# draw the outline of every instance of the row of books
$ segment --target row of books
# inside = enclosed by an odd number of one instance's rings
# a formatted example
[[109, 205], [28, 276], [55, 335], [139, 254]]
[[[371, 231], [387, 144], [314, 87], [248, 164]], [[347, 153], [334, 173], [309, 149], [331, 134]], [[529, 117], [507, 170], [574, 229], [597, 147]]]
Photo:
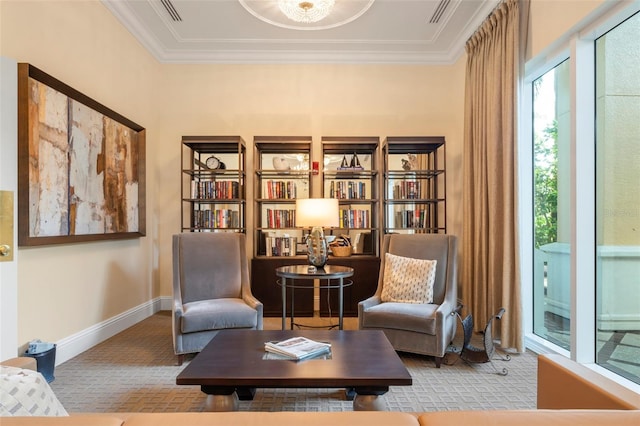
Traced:
[[[369, 210], [351, 209], [339, 209], [339, 228], [371, 228], [371, 216]], [[278, 229], [281, 228], [291, 228], [295, 227], [295, 209], [266, 209], [266, 228]]]
[[409, 228], [428, 228], [432, 226], [432, 218], [433, 214], [430, 209], [416, 208], [416, 209], [397, 211], [394, 216], [395, 220], [394, 227]]
[[271, 353], [278, 355], [286, 359], [301, 360], [316, 357], [323, 355], [330, 354], [331, 350], [331, 344], [329, 343], [316, 341], [300, 336], [277, 342], [265, 342], [265, 351]]
[[367, 228], [371, 227], [370, 210], [346, 209], [339, 209], [339, 228]]
[[208, 180], [200, 181], [193, 180], [191, 183], [191, 199], [235, 199], [240, 198], [240, 186], [238, 181], [212, 181]]
[[295, 209], [267, 209], [266, 226], [268, 228], [288, 228], [295, 227]]
[[297, 249], [297, 241], [295, 237], [286, 237], [265, 237], [265, 252], [266, 256], [295, 256]]
[[296, 181], [280, 181], [268, 180], [264, 182], [263, 189], [263, 198], [270, 199], [293, 199], [297, 198], [297, 192]]
[[329, 194], [330, 198], [345, 199], [366, 199], [366, 183], [357, 181], [331, 181]]
[[224, 209], [217, 209], [213, 210], [193, 210], [193, 222], [195, 228], [237, 228], [241, 227], [240, 222], [240, 216], [238, 210]]
[[422, 182], [418, 181], [402, 181], [394, 184], [392, 194], [393, 199], [415, 199], [426, 198], [422, 196]]

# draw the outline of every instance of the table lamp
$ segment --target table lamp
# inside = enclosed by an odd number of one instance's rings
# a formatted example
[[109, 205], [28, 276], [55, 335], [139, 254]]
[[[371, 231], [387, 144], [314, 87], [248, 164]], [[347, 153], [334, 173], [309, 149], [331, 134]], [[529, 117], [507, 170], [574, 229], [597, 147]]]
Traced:
[[311, 232], [306, 240], [308, 249], [308, 261], [310, 265], [321, 269], [326, 263], [328, 259], [328, 245], [324, 236], [323, 227], [337, 227], [339, 224], [339, 207], [338, 200], [333, 198], [309, 198], [307, 199], [296, 199], [296, 206], [295, 221], [297, 227], [312, 227]]

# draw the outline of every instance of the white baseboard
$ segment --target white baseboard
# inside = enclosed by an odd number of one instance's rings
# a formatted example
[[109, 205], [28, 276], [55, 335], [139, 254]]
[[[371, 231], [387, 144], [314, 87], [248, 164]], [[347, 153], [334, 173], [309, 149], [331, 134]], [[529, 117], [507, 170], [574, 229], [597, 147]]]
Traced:
[[172, 310], [173, 298], [170, 296], [164, 296], [159, 298], [160, 302], [160, 310], [166, 310], [170, 311]]
[[170, 310], [172, 297], [160, 297], [144, 303], [120, 314], [56, 342], [56, 366], [78, 355], [96, 345], [145, 319], [161, 310]]

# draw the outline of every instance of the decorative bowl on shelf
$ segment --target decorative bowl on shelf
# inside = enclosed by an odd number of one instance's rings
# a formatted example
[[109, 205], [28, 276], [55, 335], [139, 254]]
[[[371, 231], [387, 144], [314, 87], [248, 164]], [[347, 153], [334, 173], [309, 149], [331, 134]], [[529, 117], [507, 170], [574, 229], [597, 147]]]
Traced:
[[288, 170], [291, 168], [287, 159], [283, 157], [274, 157], [272, 161], [274, 169], [277, 170]]

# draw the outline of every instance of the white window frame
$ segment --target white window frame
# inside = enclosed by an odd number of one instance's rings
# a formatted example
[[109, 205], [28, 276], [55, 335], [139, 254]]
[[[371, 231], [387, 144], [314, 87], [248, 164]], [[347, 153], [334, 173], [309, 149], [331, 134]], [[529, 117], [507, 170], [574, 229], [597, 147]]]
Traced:
[[[521, 88], [518, 159], [519, 177], [519, 188], [521, 277], [523, 301], [525, 342], [526, 347], [536, 353], [557, 353], [568, 357], [640, 394], [640, 384], [635, 383], [596, 364], [596, 282], [595, 259], [596, 248], [595, 233], [595, 63], [595, 40], [640, 10], [640, 0], [608, 1], [534, 58], [525, 64], [525, 73]], [[571, 84], [571, 127], [570, 131], [571, 159], [571, 261], [570, 352], [533, 333], [533, 195], [532, 82], [568, 58], [570, 62]], [[579, 212], [591, 212], [591, 214], [579, 214]]]

